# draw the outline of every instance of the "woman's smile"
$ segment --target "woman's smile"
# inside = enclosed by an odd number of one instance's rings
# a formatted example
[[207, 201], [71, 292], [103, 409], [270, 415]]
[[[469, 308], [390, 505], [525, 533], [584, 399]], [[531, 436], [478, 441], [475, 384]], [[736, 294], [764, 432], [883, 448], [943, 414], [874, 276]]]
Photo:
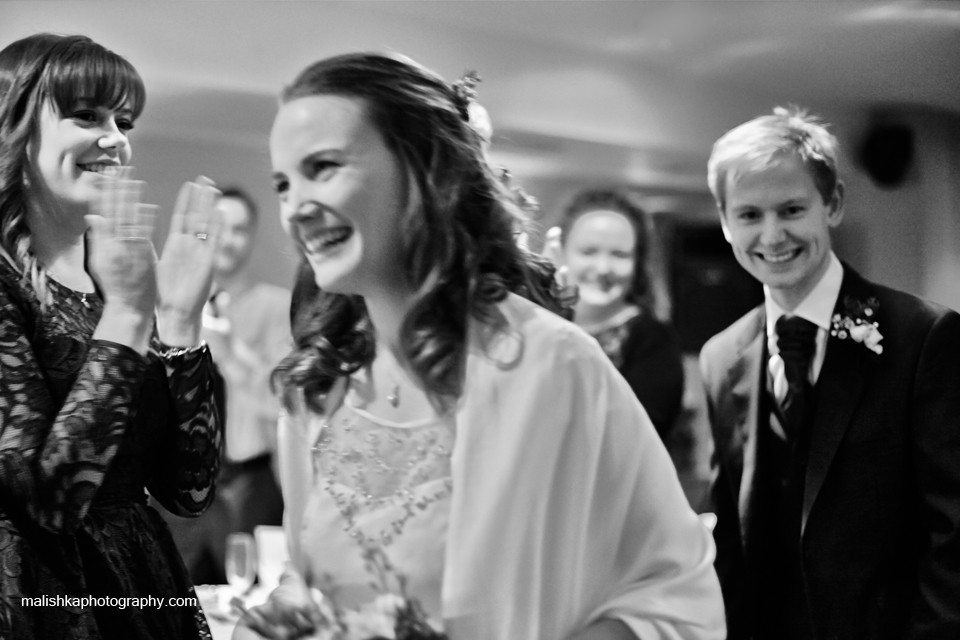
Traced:
[[93, 162], [95, 163], [77, 163], [77, 167], [84, 172], [90, 172], [105, 175], [110, 177], [115, 176], [119, 173], [120, 167], [119, 163]]
[[353, 235], [353, 229], [348, 226], [325, 227], [318, 229], [305, 228], [302, 226], [298, 226], [298, 235], [301, 243], [307, 252], [313, 254], [320, 254], [328, 252], [346, 243]]

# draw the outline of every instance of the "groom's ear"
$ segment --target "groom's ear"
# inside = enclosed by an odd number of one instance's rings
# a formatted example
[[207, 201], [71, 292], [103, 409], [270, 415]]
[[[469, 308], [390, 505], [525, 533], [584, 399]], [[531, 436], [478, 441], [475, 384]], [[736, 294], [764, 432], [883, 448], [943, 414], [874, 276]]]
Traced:
[[829, 203], [828, 224], [831, 228], [838, 226], [842, 221], [844, 214], [844, 206], [845, 186], [843, 182], [838, 180], [835, 187], [833, 195]]
[[728, 243], [732, 245], [732, 241], [725, 214], [723, 210], [722, 205], [718, 204], [718, 211], [720, 219], [721, 227], [724, 238]]

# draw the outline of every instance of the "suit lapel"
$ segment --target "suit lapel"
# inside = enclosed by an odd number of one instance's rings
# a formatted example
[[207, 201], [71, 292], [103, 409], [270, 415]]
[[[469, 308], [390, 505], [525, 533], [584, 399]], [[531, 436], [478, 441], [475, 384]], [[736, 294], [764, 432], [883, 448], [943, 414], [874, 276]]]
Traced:
[[734, 406], [745, 407], [745, 411], [736, 417], [735, 432], [742, 443], [741, 456], [741, 468], [738, 501], [738, 510], [740, 517], [741, 534], [746, 538], [748, 529], [747, 524], [751, 511], [751, 499], [754, 494], [753, 488], [756, 465], [757, 438], [760, 395], [764, 384], [766, 371], [764, 366], [765, 342], [765, 313], [763, 307], [759, 307], [755, 321], [738, 342], [738, 353], [739, 359], [733, 370], [738, 374], [731, 378], [730, 392], [735, 398]]
[[[825, 359], [817, 383], [817, 404], [811, 430], [811, 435], [805, 480], [801, 526], [801, 537], [805, 531], [810, 513], [826, 478], [827, 473], [862, 395], [867, 357], [870, 353], [865, 346], [849, 338], [845, 339], [829, 335]], [[845, 263], [844, 277], [834, 313], [844, 315], [845, 311], [843, 301], [846, 296], [863, 301], [870, 296], [867, 283]]]

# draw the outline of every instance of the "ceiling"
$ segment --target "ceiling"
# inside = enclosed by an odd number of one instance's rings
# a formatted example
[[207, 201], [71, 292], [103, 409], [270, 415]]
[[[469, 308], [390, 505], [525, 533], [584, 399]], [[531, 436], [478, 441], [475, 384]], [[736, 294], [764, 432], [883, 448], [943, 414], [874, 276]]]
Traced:
[[449, 26], [463, 26], [490, 34], [503, 34], [602, 56], [625, 65], [638, 65], [699, 80], [731, 84], [769, 94], [788, 84], [811, 100], [840, 96], [849, 101], [920, 104], [960, 111], [960, 2], [748, 1], [717, 0], [696, 2], [593, 1], [577, 2], [388, 2], [387, 11]]
[[703, 185], [703, 164], [710, 142], [726, 129], [774, 103], [797, 101], [823, 108], [918, 107], [960, 113], [960, 2], [752, 1], [453, 0], [440, 1], [153, 0], [0, 1], [0, 44], [39, 31], [84, 33], [128, 57], [142, 73], [150, 91], [150, 104], [140, 134], [197, 136], [212, 142], [240, 140], [264, 148], [279, 88], [310, 60], [350, 50], [387, 48], [407, 53], [451, 78], [468, 68], [479, 68], [485, 77], [481, 96], [497, 123], [496, 151], [508, 155], [518, 174], [584, 172], [630, 179]]
[[608, 60], [612, 64], [638, 66], [695, 80], [729, 83], [761, 92], [780, 88], [786, 83], [815, 98], [842, 95], [851, 100], [910, 102], [960, 110], [960, 2], [903, 0], [894, 2], [790, 0], [786, 1], [726, 0], [699, 1], [509, 0], [383, 0], [379, 1], [125, 0], [0, 0], [0, 41], [6, 42], [38, 30], [85, 33], [103, 40], [155, 74], [272, 91], [301, 63], [326, 51], [375, 46], [410, 45], [410, 24], [415, 23], [439, 41], [451, 41], [450, 35], [468, 30], [498, 47], [512, 40]]

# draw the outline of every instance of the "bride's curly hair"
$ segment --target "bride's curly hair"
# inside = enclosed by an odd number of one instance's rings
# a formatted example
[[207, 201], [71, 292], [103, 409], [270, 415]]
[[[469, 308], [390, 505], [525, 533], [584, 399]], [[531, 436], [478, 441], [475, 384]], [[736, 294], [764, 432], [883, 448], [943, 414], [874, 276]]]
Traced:
[[142, 113], [146, 99], [145, 88], [137, 71], [128, 61], [85, 36], [38, 33], [12, 43], [0, 51], [0, 251], [32, 286], [43, 304], [49, 302], [46, 273], [32, 251], [32, 237], [27, 224], [28, 195], [26, 184], [41, 180], [29, 161], [29, 144], [38, 140], [41, 110], [50, 106], [62, 117], [76, 108], [81, 97], [90, 106], [103, 106], [114, 109], [126, 104], [131, 110], [134, 121]]
[[[481, 137], [469, 122], [470, 93], [461, 86], [451, 86], [433, 72], [401, 56], [359, 52], [325, 59], [307, 67], [281, 95], [281, 104], [314, 95], [334, 95], [361, 100], [369, 118], [408, 177], [409, 202], [401, 222], [401, 270], [414, 288], [414, 300], [400, 328], [401, 355], [412, 373], [420, 380], [434, 404], [445, 409], [462, 394], [469, 317], [495, 325], [503, 321], [495, 306], [512, 291], [570, 319], [575, 296], [557, 284], [552, 263], [518, 246], [517, 238], [527, 218], [516, 203], [516, 197], [484, 159]], [[320, 291], [307, 262], [302, 262], [290, 307], [295, 350], [274, 370], [273, 379], [289, 406], [293, 390], [302, 389], [309, 408], [323, 411], [323, 398], [337, 379], [371, 363], [375, 355], [375, 336], [363, 298]]]

